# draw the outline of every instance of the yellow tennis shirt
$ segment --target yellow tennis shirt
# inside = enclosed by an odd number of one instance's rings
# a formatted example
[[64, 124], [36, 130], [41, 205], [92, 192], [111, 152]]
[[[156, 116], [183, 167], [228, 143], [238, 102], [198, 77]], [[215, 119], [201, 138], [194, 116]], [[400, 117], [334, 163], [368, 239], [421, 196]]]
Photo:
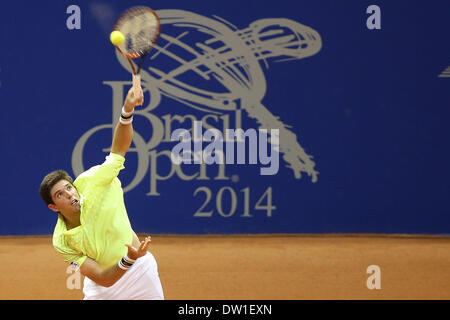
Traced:
[[82, 265], [87, 257], [92, 258], [104, 269], [111, 267], [119, 261], [127, 252], [126, 244], [132, 244], [132, 230], [125, 207], [121, 182], [117, 177], [124, 164], [125, 158], [118, 154], [110, 153], [102, 164], [93, 167], [79, 175], [73, 183], [80, 195], [81, 214], [80, 219], [81, 225], [68, 231], [65, 222], [61, 214], [58, 215], [58, 220], [53, 233], [53, 246], [66, 262], [74, 263], [75, 267]]

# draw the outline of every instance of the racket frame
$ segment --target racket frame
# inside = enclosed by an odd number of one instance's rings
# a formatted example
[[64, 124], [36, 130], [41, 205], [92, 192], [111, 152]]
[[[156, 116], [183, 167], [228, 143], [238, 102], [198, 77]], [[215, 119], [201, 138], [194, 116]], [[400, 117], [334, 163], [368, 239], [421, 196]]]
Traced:
[[[135, 96], [141, 89], [141, 85], [139, 73], [142, 67], [144, 61], [151, 49], [155, 44], [159, 37], [160, 33], [160, 20], [158, 16], [151, 8], [144, 6], [136, 6], [126, 10], [117, 20], [113, 27], [113, 31], [120, 31], [120, 27], [123, 21], [135, 16], [145, 11], [153, 15], [157, 22], [156, 31], [153, 37], [150, 41], [147, 50], [134, 53], [129, 53], [123, 52], [118, 45], [115, 45], [116, 49], [126, 58], [130, 64], [132, 70], [133, 76], [133, 85]], [[135, 59], [136, 58], [140, 58], [140, 59], [137, 65], [138, 66], [137, 71], [131, 59]]]

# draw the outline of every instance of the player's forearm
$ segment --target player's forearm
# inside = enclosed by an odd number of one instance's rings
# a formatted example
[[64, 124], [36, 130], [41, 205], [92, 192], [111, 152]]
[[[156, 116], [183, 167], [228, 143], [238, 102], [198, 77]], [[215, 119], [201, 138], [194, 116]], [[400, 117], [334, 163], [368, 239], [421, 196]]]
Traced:
[[90, 279], [92, 280], [98, 284], [105, 287], [109, 287], [113, 285], [124, 275], [126, 271], [118, 267], [118, 265], [114, 265], [108, 269], [102, 271], [99, 275], [97, 279]]
[[115, 284], [123, 275], [129, 269], [130, 269], [137, 259], [146, 255], [147, 253], [147, 249], [151, 241], [151, 237], [149, 236], [139, 243], [139, 238], [135, 244], [133, 240], [133, 245], [125, 244], [128, 248], [128, 253], [118, 263], [107, 269], [102, 269], [96, 261], [88, 257], [81, 266], [80, 269], [81, 274], [82, 274], [101, 286], [109, 287]]
[[132, 123], [128, 124], [125, 125], [119, 122], [118, 122], [115, 129], [113, 139], [111, 152], [125, 156], [131, 144], [133, 135], [133, 128]]
[[102, 269], [95, 260], [91, 259], [92, 258], [87, 258], [85, 262], [81, 266], [80, 270], [81, 274], [87, 277], [99, 285], [106, 287], [110, 287], [120, 279], [126, 271], [121, 268], [116, 264], [112, 266], [107, 269]]
[[143, 94], [141, 89], [135, 97], [135, 92], [133, 88], [131, 88], [128, 93], [125, 99], [121, 114], [120, 120], [116, 126], [114, 133], [112, 147], [111, 152], [125, 156], [131, 144], [133, 135], [133, 129], [132, 124], [134, 108], [138, 105], [143, 105]]

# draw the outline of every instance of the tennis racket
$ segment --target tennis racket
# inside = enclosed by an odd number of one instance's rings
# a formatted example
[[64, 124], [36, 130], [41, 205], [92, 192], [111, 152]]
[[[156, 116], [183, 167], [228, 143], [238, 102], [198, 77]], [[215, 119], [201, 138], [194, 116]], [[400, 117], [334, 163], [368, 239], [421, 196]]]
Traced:
[[[149, 52], [158, 39], [160, 32], [160, 20], [156, 13], [148, 7], [142, 6], [136, 6], [128, 9], [118, 18], [113, 28], [113, 31], [119, 31], [124, 35], [125, 39], [121, 44], [115, 46], [120, 53], [128, 60], [131, 66], [133, 74], [133, 90], [136, 97], [141, 89], [141, 81], [139, 73]], [[132, 59], [139, 59], [137, 63], [137, 69], [135, 68]]]

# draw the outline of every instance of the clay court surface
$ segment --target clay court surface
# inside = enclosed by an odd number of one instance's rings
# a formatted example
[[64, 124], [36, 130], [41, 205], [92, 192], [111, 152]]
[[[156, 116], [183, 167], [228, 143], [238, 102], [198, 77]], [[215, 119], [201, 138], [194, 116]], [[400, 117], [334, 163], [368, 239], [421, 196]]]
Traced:
[[[245, 300], [362, 299], [450, 299], [450, 236], [405, 236], [353, 235], [258, 235], [182, 236], [152, 235], [151, 251], [158, 261], [160, 275], [166, 299], [175, 300], [218, 300], [241, 299]], [[81, 288], [68, 289], [67, 280], [76, 286], [76, 275], [66, 273], [67, 266], [52, 248], [50, 236], [27, 236], [23, 237], [0, 237], [0, 299], [36, 299], [81, 300], [83, 296]], [[366, 273], [367, 267], [375, 264], [381, 268], [381, 289], [369, 290], [366, 285], [367, 279], [370, 275]]]

